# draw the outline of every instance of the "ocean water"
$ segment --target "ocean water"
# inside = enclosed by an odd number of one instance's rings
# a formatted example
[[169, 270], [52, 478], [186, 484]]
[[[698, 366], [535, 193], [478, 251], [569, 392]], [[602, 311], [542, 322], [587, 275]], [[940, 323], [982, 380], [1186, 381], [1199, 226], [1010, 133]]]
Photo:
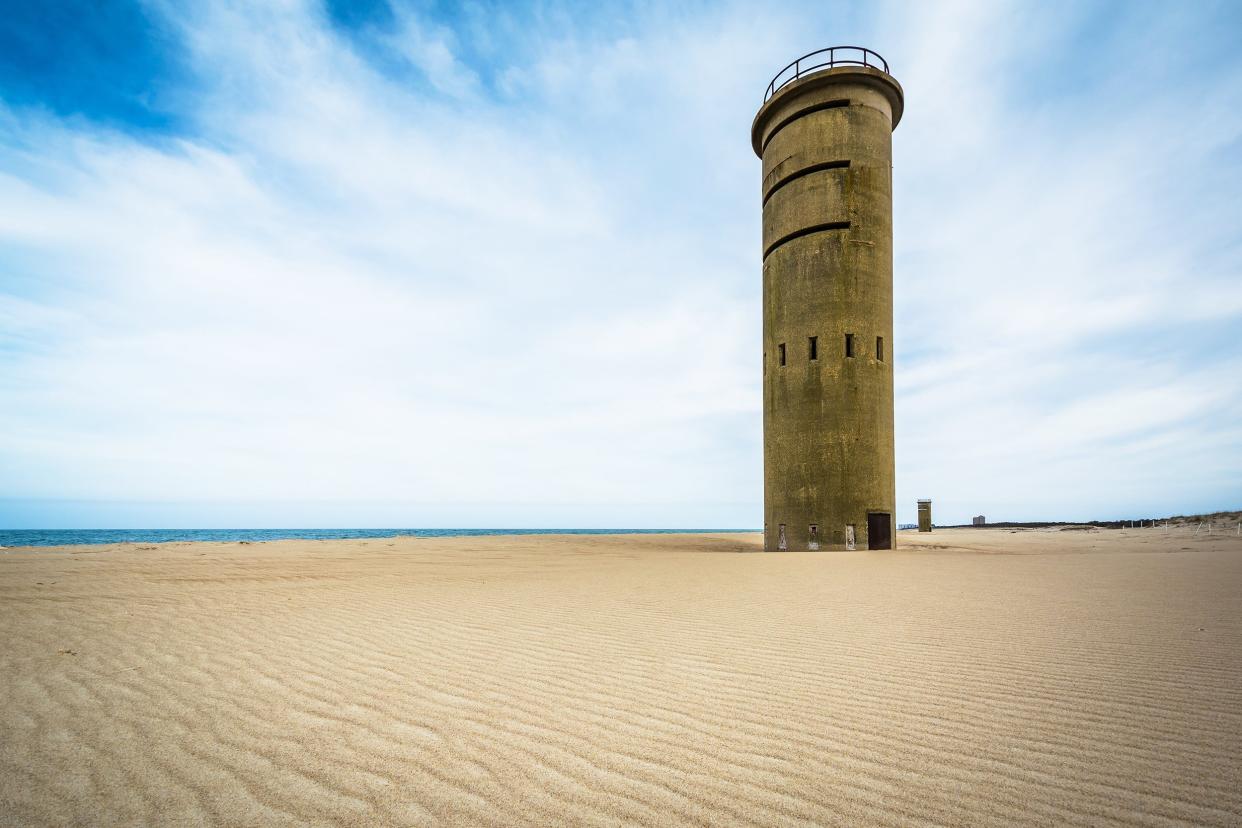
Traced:
[[153, 543], [187, 541], [233, 542], [240, 541], [258, 542], [286, 539], [310, 539], [314, 540], [382, 538], [400, 536], [433, 537], [562, 534], [651, 534], [756, 531], [733, 529], [526, 529], [441, 529], [375, 528], [291, 529], [75, 529], [53, 530], [0, 529], [0, 547], [130, 543]]

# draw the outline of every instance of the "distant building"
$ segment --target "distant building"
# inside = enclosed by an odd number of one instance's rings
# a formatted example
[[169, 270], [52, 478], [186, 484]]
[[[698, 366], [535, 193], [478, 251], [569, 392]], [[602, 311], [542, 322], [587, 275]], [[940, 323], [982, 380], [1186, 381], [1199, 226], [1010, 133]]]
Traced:
[[918, 532], [932, 532], [931, 503], [931, 499], [920, 499], [917, 501], [918, 511]]
[[972, 518], [972, 524], [975, 526], [981, 526], [986, 525], [986, 519], [984, 515], [979, 515]]

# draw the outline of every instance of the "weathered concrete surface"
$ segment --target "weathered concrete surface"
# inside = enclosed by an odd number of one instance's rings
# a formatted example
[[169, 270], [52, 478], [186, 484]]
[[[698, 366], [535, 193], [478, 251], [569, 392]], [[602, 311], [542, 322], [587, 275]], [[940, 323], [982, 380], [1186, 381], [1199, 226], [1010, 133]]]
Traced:
[[[858, 548], [869, 548], [868, 514], [886, 514], [889, 538], [896, 538], [892, 352], [892, 254], [891, 135], [904, 107], [901, 86], [887, 73], [864, 67], [838, 67], [810, 75], [781, 89], [759, 110], [752, 128], [752, 145], [762, 160], [765, 543], [765, 549], [845, 549], [848, 526], [853, 526]], [[853, 356], [847, 356], [847, 336], [852, 338]]]
[[932, 532], [931, 500], [918, 500], [917, 504], [918, 510], [918, 532]]

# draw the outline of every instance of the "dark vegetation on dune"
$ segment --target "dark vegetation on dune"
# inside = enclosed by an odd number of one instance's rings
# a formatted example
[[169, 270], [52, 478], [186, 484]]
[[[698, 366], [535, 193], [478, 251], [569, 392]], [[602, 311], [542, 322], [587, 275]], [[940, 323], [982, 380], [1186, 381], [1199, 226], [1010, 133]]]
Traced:
[[1140, 524], [1180, 526], [1208, 523], [1232, 525], [1242, 521], [1242, 510], [1193, 515], [1181, 515], [1155, 518], [1151, 517], [1140, 517], [1124, 520], [1100, 521], [1081, 521], [989, 522], [983, 525], [963, 524], [949, 525], [935, 524], [936, 528], [956, 528], [979, 529], [997, 528], [1030, 529], [1061, 527], [1067, 529], [1087, 529], [1091, 528], [1108, 529], [1132, 528]]

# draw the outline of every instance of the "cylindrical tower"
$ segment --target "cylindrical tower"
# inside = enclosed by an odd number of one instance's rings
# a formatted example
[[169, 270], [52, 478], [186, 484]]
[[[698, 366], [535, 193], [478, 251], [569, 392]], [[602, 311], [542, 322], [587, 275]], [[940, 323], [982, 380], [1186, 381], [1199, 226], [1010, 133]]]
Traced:
[[763, 250], [763, 369], [765, 544], [767, 550], [891, 548], [895, 534], [895, 478], [892, 353], [892, 238], [891, 137], [903, 111], [903, 91], [880, 56], [859, 47], [833, 47], [798, 59], [774, 78], [752, 126], [752, 146], [762, 160]]

